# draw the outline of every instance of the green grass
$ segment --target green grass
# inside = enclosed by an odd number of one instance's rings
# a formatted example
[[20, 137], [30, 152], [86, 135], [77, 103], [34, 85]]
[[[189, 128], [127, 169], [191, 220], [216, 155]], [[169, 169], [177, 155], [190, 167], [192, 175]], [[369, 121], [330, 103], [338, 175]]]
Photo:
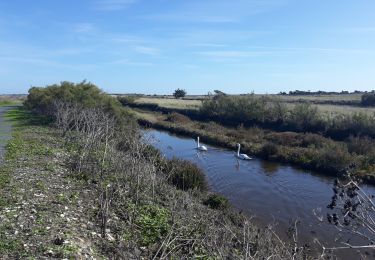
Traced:
[[5, 118], [7, 122], [14, 124], [16, 126], [21, 126], [40, 125], [45, 125], [50, 123], [51, 119], [44, 116], [40, 116], [33, 114], [21, 106], [18, 106], [13, 109], [8, 110], [5, 114]]
[[141, 244], [145, 246], [152, 244], [156, 242], [160, 239], [168, 232], [169, 226], [168, 221], [169, 223], [170, 214], [168, 210], [159, 206], [155, 205], [146, 205], [139, 208], [137, 216], [135, 221], [138, 227], [140, 228]]
[[18, 105], [22, 104], [22, 101], [18, 100], [0, 100], [0, 107], [3, 106]]
[[22, 135], [22, 134], [16, 131], [17, 132], [13, 133], [13, 137], [9, 142], [6, 147], [7, 152], [5, 157], [8, 161], [9, 160], [21, 157], [22, 156], [32, 156], [30, 155], [43, 156], [50, 155], [53, 153], [51, 149], [46, 146], [35, 140], [25, 140], [25, 139]]

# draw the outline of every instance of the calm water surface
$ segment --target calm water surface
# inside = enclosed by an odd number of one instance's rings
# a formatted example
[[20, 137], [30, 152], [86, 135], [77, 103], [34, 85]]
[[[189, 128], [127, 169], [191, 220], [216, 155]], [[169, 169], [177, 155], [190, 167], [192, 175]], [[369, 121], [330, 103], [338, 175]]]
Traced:
[[[145, 137], [168, 158], [176, 157], [192, 161], [204, 170], [209, 185], [212, 190], [227, 197], [235, 208], [254, 217], [258, 224], [265, 225], [276, 223], [276, 229], [280, 236], [284, 237], [289, 226], [295, 219], [301, 222], [299, 229], [300, 241], [314, 245], [314, 240], [318, 239], [327, 246], [338, 245], [333, 241], [338, 231], [333, 227], [325, 223], [325, 217], [320, 222], [314, 211], [320, 216], [326, 216], [326, 207], [329, 203], [332, 195], [332, 186], [335, 179], [286, 165], [266, 161], [254, 158], [250, 161], [238, 161], [234, 156], [234, 151], [215, 147], [207, 145], [209, 152], [199, 152], [193, 148], [196, 146], [195, 140], [156, 130], [145, 130]], [[351, 252], [340, 252], [340, 259], [357, 259]], [[375, 194], [375, 186], [363, 186], [369, 194]]]

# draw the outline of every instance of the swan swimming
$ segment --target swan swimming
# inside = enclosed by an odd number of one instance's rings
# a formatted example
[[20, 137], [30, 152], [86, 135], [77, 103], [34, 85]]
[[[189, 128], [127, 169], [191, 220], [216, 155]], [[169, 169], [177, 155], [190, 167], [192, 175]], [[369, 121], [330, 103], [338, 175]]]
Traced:
[[207, 151], [208, 150], [206, 146], [202, 145], [200, 145], [199, 139], [199, 135], [197, 138], [197, 148], [195, 148], [201, 151]]
[[238, 149], [236, 154], [235, 155], [238, 159], [245, 160], [250, 160], [253, 159], [246, 154], [242, 154], [240, 153], [240, 149], [241, 145], [238, 143], [237, 145]]

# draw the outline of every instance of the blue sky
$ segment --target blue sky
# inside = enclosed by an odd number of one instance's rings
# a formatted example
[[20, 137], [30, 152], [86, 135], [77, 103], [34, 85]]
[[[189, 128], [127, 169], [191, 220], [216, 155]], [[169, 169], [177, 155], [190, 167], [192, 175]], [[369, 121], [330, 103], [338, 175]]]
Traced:
[[26, 93], [30, 86], [41, 86], [66, 80], [76, 82], [86, 79], [96, 84], [104, 90], [113, 93], [125, 93], [170, 94], [175, 88], [185, 88], [189, 94], [204, 94], [215, 89], [230, 93], [274, 93], [292, 90], [370, 90], [375, 88], [375, 0], [369, 0], [216, 0], [34, 0], [0, 0], [0, 93]]

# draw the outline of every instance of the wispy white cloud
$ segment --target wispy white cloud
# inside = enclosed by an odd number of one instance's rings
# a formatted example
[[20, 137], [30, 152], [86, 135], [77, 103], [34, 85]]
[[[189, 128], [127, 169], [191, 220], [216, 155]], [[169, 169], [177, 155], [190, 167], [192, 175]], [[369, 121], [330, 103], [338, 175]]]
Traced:
[[21, 65], [28, 64], [36, 66], [49, 67], [57, 68], [61, 68], [75, 70], [81, 70], [83, 71], [92, 69], [96, 67], [96, 65], [90, 64], [68, 64], [51, 59], [39, 57], [29, 57], [9, 56], [0, 56], [0, 62], [4, 61], [8, 63], [21, 64]]
[[124, 9], [131, 5], [136, 3], [139, 0], [99, 0], [95, 2], [95, 9], [103, 11], [116, 11]]
[[272, 47], [252, 46], [248, 46], [248, 48], [253, 49], [268, 51], [271, 51], [275, 53], [308, 53], [332, 54], [356, 54], [360, 55], [363, 54], [365, 55], [370, 54], [374, 54], [374, 51], [369, 49], [340, 48], [316, 47]]
[[[231, 46], [236, 45], [242, 42], [246, 43], [255, 38], [264, 37], [272, 35], [273, 33], [272, 31], [252, 30], [240, 30], [234, 29], [230, 30], [218, 29], [206, 29], [202, 28], [204, 29], [189, 30], [177, 32], [169, 38], [173, 38], [174, 41], [179, 41], [186, 44], [195, 45], [205, 47], [222, 47], [224, 45]], [[213, 46], [215, 45], [222, 45], [222, 46]]]
[[194, 23], [234, 23], [242, 21], [250, 16], [271, 10], [287, 3], [290, 0], [236, 0], [235, 2], [226, 0], [207, 0], [203, 1], [182, 1], [182, 3], [175, 8], [166, 10], [164, 12], [156, 14], [152, 13], [141, 16], [138, 18], [160, 21], [171, 22]]
[[197, 47], [209, 47], [207, 48], [216, 47], [224, 47], [228, 46], [224, 44], [210, 43], [194, 43], [196, 44], [192, 44], [192, 46]]
[[140, 18], [148, 20], [153, 20], [165, 22], [174, 22], [195, 23], [231, 23], [238, 22], [239, 18], [237, 16], [233, 15], [221, 15], [223, 16], [218, 15], [202, 14], [198, 14], [194, 12], [180, 12], [182, 13], [172, 14], [168, 13], [160, 14], [156, 14], [141, 16]]
[[143, 46], [135, 46], [134, 49], [137, 53], [148, 55], [152, 55], [153, 56], [158, 55], [160, 54], [160, 50], [156, 48]]
[[202, 55], [211, 58], [220, 59], [224, 59], [243, 58], [261, 56], [272, 54], [272, 52], [266, 51], [237, 51], [227, 50], [225, 51], [208, 51], [196, 52], [196, 54]]
[[139, 66], [151, 66], [155, 65], [153, 63], [145, 62], [140, 62], [129, 60], [131, 59], [120, 59], [109, 62], [109, 64], [122, 65]]
[[73, 27], [74, 32], [79, 33], [87, 33], [95, 31], [96, 28], [95, 28], [94, 24], [90, 23], [78, 23], [73, 26], [74, 28]]
[[140, 43], [144, 42], [144, 39], [141, 38], [133, 35], [111, 35], [107, 37], [111, 42], [116, 43]]

